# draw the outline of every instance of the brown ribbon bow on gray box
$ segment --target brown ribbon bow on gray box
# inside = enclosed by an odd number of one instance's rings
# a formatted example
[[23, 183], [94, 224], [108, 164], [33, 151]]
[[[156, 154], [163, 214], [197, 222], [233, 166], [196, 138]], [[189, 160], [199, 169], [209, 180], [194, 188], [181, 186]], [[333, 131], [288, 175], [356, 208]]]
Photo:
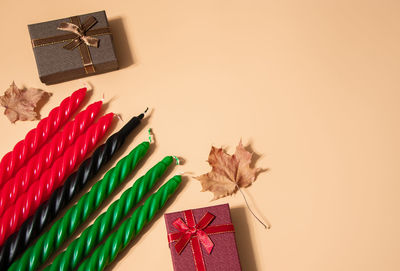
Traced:
[[82, 25], [78, 16], [70, 17], [71, 22], [62, 22], [57, 29], [64, 31], [71, 32], [71, 33], [62, 35], [38, 39], [33, 39], [32, 44], [33, 48], [41, 46], [51, 45], [57, 43], [65, 42], [69, 41], [70, 42], [63, 46], [63, 48], [68, 50], [72, 50], [78, 47], [80, 52], [83, 65], [84, 69], [87, 74], [93, 73], [95, 72], [95, 68], [93, 64], [88, 46], [97, 47], [99, 46], [99, 40], [95, 36], [111, 34], [110, 28], [108, 27], [99, 28], [95, 29], [91, 29], [98, 21], [91, 15]]

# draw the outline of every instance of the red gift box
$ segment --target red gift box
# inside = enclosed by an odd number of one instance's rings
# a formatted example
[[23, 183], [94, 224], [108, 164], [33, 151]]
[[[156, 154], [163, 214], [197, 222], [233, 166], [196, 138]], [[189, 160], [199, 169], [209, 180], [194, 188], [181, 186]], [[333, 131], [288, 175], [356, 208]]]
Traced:
[[165, 214], [164, 216], [166, 224], [169, 244], [171, 252], [174, 269], [176, 271], [203, 271], [222, 270], [237, 271], [241, 269], [236, 243], [234, 229], [231, 218], [229, 206], [228, 204], [214, 206]]

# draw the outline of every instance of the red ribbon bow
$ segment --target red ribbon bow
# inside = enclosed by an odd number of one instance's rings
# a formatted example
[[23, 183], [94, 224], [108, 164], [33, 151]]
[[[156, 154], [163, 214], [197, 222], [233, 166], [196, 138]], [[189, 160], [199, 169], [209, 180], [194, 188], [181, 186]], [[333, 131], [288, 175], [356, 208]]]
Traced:
[[201, 243], [208, 254], [211, 254], [214, 245], [209, 236], [211, 234], [217, 234], [230, 232], [234, 232], [234, 228], [232, 224], [209, 226], [210, 223], [214, 220], [215, 216], [208, 212], [203, 216], [197, 224], [196, 224], [192, 210], [183, 211], [186, 223], [180, 218], [176, 219], [173, 223], [173, 225], [179, 232], [168, 234], [169, 243], [176, 242], [175, 248], [178, 254], [180, 255], [190, 241], [191, 243], [196, 270], [201, 271], [205, 271], [206, 269], [202, 254], [200, 243]]

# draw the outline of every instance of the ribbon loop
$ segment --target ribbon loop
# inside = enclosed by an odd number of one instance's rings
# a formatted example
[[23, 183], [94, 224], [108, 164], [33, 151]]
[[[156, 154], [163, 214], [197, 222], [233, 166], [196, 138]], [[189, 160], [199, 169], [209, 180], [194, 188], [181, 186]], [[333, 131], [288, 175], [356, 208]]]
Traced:
[[67, 31], [72, 32], [77, 35], [82, 36], [83, 34], [82, 30], [76, 25], [72, 23], [68, 22], [61, 22], [59, 26], [56, 28], [59, 30]]
[[70, 32], [76, 35], [76, 36], [70, 43], [66, 44], [63, 48], [68, 50], [72, 50], [79, 46], [82, 42], [89, 46], [95, 47], [97, 48], [99, 44], [99, 40], [97, 38], [90, 36], [86, 35], [86, 32], [97, 23], [97, 20], [92, 16], [90, 16], [83, 24], [82, 26], [79, 26], [73, 23], [67, 22], [61, 22], [57, 29], [60, 30]]
[[196, 225], [192, 211], [185, 211], [185, 216], [187, 224], [180, 218], [176, 219], [173, 223], [173, 226], [180, 232], [180, 236], [178, 238], [175, 248], [178, 254], [180, 254], [189, 242], [191, 238], [196, 236], [207, 252], [209, 254], [210, 254], [214, 246], [213, 242], [212, 242], [207, 233], [203, 231], [212, 221], [216, 217], [208, 212], [204, 216]]
[[173, 226], [178, 230], [181, 232], [184, 232], [189, 229], [189, 228], [181, 218], [179, 218], [173, 222]]

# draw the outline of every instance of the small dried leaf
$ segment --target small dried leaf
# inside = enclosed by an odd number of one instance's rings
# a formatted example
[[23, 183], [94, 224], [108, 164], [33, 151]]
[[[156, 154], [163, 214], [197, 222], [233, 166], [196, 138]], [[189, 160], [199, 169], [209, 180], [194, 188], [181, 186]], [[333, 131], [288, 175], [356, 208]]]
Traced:
[[200, 181], [202, 187], [202, 191], [212, 191], [215, 199], [221, 198], [235, 193], [238, 187], [246, 187], [250, 185], [255, 181], [257, 173], [259, 172], [259, 168], [251, 168], [250, 165], [252, 157], [252, 153], [248, 152], [243, 146], [242, 141], [240, 141], [233, 156], [228, 154], [221, 148], [212, 147], [209, 155], [208, 162], [212, 168], [210, 172], [194, 178]]
[[34, 88], [30, 88], [22, 90], [18, 88], [14, 82], [10, 86], [5, 92], [3, 96], [0, 96], [0, 105], [6, 108], [5, 109], [4, 113], [9, 119], [13, 123], [19, 120], [25, 121], [26, 120], [33, 120], [38, 119], [38, 115], [35, 111], [36, 104], [46, 95], [48, 95], [48, 93], [42, 90]]

